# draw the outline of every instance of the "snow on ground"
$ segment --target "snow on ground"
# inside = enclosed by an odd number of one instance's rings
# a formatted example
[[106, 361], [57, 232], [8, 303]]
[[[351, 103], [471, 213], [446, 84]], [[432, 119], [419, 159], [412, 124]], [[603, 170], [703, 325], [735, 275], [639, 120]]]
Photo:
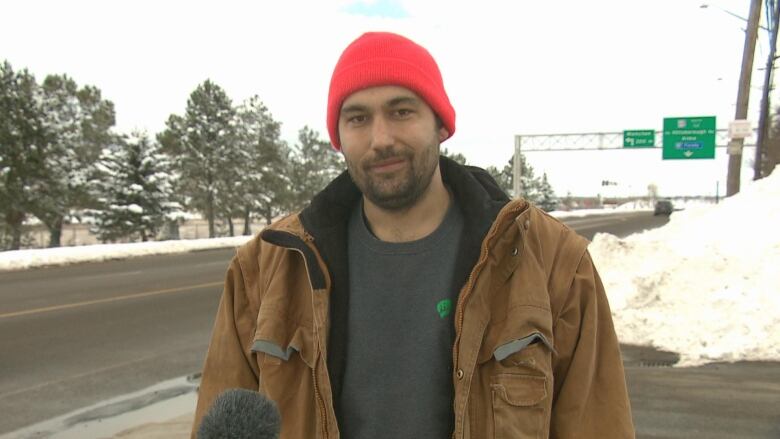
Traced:
[[[141, 256], [180, 253], [192, 251], [218, 248], [237, 247], [252, 238], [248, 236], [238, 236], [209, 239], [174, 240], [139, 243], [109, 244], [63, 247], [51, 249], [31, 249], [0, 252], [0, 271], [18, 270], [48, 266], [65, 265], [83, 262], [95, 262]], [[551, 212], [556, 216], [560, 218], [614, 213], [612, 210], [597, 209], [588, 209], [569, 212]]]
[[643, 201], [635, 201], [626, 203], [616, 206], [598, 209], [580, 209], [568, 211], [553, 211], [547, 212], [552, 216], [561, 219], [565, 218], [582, 217], [594, 215], [599, 215], [612, 214], [617, 212], [636, 211], [654, 211], [654, 206], [652, 203]]
[[617, 332], [621, 342], [652, 346], [679, 353], [681, 357], [680, 365], [689, 366], [715, 361], [764, 360], [780, 360], [780, 232], [780, 169], [769, 177], [753, 183], [738, 194], [717, 205], [693, 207], [672, 214], [670, 222], [666, 226], [622, 239], [606, 234], [597, 234], [590, 246], [590, 251], [602, 277], [610, 302]]
[[238, 247], [252, 238], [251, 236], [231, 237], [207, 239], [176, 240], [135, 243], [92, 245], [54, 248], [50, 249], [31, 249], [0, 252], [0, 271], [25, 269], [45, 266], [64, 265], [82, 262], [94, 262], [150, 255], [178, 253], [217, 248]]
[[548, 212], [550, 215], [560, 219], [569, 218], [576, 218], [597, 215], [605, 215], [614, 214], [618, 212], [633, 211], [633, 210], [640, 211], [652, 211], [653, 207], [649, 208], [641, 207], [636, 209], [623, 207], [615, 207], [617, 208], [593, 209], [580, 209], [568, 211], [552, 211]]

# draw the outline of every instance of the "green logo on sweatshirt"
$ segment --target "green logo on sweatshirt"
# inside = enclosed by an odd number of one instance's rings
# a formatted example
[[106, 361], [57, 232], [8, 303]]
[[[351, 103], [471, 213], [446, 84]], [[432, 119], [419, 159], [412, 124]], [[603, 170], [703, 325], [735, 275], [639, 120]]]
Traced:
[[445, 299], [438, 302], [437, 307], [437, 311], [442, 319], [446, 317], [451, 314], [452, 308], [452, 301], [449, 299]]

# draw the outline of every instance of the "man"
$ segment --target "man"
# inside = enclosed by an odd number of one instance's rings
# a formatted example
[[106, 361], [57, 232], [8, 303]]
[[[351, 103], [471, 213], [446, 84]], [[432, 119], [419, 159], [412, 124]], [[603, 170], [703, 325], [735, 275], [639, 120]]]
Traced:
[[583, 238], [522, 199], [510, 200], [486, 172], [439, 157], [439, 145], [455, 132], [455, 112], [448, 99], [437, 64], [425, 49], [400, 35], [368, 32], [346, 47], [335, 68], [330, 85], [327, 121], [331, 142], [344, 156], [348, 169], [312, 200], [308, 207], [273, 224], [238, 251], [230, 266], [202, 376], [195, 428], [215, 397], [226, 389], [240, 387], [260, 391], [278, 404], [282, 418], [281, 438], [626, 438], [634, 435], [621, 358], [606, 297]]

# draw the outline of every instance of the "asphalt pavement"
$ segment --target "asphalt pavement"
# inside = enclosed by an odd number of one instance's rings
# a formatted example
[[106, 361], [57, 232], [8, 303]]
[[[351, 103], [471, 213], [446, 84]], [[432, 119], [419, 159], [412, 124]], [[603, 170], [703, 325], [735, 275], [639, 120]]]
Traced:
[[207, 348], [226, 269], [234, 248], [174, 255], [145, 257], [111, 262], [0, 273], [0, 434], [42, 421], [174, 378], [194, 373], [200, 369]]
[[654, 350], [646, 347], [622, 346], [627, 381], [637, 435], [641, 439], [682, 439], [695, 438], [718, 439], [780, 439], [780, 362], [755, 362], [713, 363], [696, 367], [673, 367], [677, 358], [676, 354]]

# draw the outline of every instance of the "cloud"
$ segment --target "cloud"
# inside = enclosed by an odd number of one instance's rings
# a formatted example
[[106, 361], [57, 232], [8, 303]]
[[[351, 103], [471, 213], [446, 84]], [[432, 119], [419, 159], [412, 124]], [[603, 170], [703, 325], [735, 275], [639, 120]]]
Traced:
[[352, 3], [344, 8], [344, 12], [355, 15], [359, 15], [369, 17], [377, 17], [399, 19], [408, 18], [409, 14], [398, 1], [390, 0], [386, 0], [366, 1], [363, 0]]

